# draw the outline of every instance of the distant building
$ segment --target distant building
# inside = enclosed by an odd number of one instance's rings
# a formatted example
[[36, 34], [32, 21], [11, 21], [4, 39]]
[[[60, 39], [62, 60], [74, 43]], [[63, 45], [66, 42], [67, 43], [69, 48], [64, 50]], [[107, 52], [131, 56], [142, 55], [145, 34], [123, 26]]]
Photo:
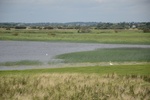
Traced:
[[132, 28], [136, 28], [136, 25], [132, 25], [131, 29]]

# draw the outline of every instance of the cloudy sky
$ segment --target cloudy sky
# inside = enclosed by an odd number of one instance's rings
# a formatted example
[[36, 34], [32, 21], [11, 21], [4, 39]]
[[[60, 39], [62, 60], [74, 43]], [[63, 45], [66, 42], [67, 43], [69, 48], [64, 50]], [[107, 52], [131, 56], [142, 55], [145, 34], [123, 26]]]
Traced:
[[0, 0], [0, 22], [27, 22], [25, 23], [31, 22], [35, 23], [36, 22], [75, 22], [79, 21], [86, 22], [144, 22], [150, 22], [150, 0]]

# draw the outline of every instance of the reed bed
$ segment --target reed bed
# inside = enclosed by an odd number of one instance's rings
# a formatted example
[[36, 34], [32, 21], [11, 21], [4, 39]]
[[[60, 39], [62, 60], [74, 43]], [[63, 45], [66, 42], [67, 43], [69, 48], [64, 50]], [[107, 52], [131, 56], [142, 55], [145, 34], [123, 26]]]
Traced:
[[0, 100], [149, 100], [150, 96], [150, 76], [132, 75], [125, 75], [121, 76], [116, 74], [108, 74], [104, 75], [92, 74], [85, 74], [71, 73], [73, 74], [67, 73], [62, 74], [58, 73], [53, 73], [49, 74], [47, 73], [43, 73], [45, 74], [24, 75], [6, 75], [0, 76]]

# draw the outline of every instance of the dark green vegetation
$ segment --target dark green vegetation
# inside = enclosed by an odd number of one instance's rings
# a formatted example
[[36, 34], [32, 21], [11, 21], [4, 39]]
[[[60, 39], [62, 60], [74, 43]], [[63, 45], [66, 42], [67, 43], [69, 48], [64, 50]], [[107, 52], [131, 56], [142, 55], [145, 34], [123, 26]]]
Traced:
[[88, 33], [78, 33], [78, 29], [59, 29], [43, 30], [19, 29], [12, 29], [10, 30], [0, 29], [0, 40], [19, 40], [24, 41], [22, 40], [35, 41], [57, 41], [74, 42], [86, 42], [91, 43], [89, 42], [98, 43], [111, 43], [128, 44], [150, 44], [150, 34], [148, 33], [143, 33], [142, 31], [138, 30], [109, 30], [111, 29], [104, 30], [100, 30], [90, 29], [90, 32]]
[[69, 62], [73, 63], [78, 62], [82, 62], [80, 63], [85, 62], [111, 62], [109, 61], [116, 62], [150, 62], [150, 48], [117, 48], [113, 49], [100, 49], [93, 51], [78, 52], [65, 54], [59, 55], [55, 58], [64, 59], [64, 61], [68, 63]]
[[1, 61], [0, 66], [13, 66], [26, 65], [24, 66], [33, 65], [41, 65], [43, 63], [39, 61], [33, 61], [25, 60], [21, 60], [23, 61], [10, 62], [2, 62]]
[[143, 29], [147, 29], [150, 30], [150, 22], [124, 22], [114, 23], [106, 22], [108, 23], [104, 22], [70, 22], [66, 23], [0, 23], [0, 27], [2, 28], [6, 28], [8, 30], [11, 28], [20, 29], [24, 29], [28, 28], [33, 29], [52, 29], [56, 28], [61, 29], [80, 29], [84, 27], [92, 27], [98, 29], [131, 29], [129, 28], [136, 29], [134, 28], [145, 30]]

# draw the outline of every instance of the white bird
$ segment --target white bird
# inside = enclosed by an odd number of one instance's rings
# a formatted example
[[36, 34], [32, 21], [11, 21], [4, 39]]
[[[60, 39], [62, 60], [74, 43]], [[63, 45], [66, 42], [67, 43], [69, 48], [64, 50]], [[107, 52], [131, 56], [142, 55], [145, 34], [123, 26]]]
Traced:
[[113, 65], [110, 60], [109, 64], [112, 65]]
[[48, 54], [45, 55], [48, 56]]

